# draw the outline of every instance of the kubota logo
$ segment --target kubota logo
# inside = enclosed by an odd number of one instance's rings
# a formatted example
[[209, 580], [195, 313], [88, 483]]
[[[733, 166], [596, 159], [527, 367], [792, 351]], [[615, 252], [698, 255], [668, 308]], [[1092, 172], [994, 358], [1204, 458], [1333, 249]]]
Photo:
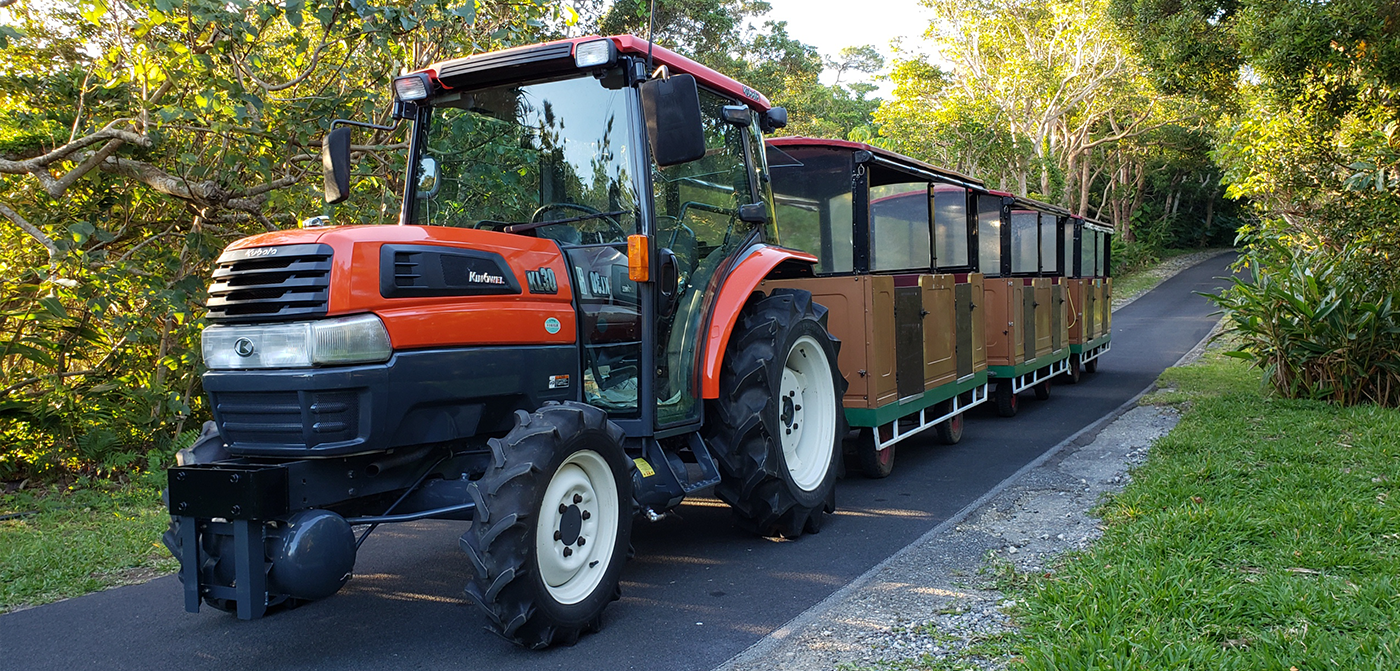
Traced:
[[256, 351], [256, 343], [245, 337], [236, 340], [234, 344], [234, 349], [235, 353], [244, 358], [252, 356]]
[[274, 247], [270, 247], [268, 248], [253, 248], [245, 251], [245, 258], [256, 258], [275, 255], [280, 251]]

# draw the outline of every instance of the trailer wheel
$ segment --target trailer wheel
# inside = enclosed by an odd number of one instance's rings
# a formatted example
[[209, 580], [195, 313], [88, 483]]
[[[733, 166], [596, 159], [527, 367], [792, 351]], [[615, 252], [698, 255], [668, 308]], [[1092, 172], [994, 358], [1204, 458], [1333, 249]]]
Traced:
[[998, 414], [1003, 417], [1013, 417], [1018, 413], [1019, 405], [1017, 394], [1013, 390], [1013, 381], [1008, 379], [997, 384], [995, 391], [997, 410]]
[[861, 472], [868, 478], [881, 479], [889, 476], [892, 472], [896, 454], [896, 445], [890, 445], [881, 450], [877, 450], [874, 438], [874, 433], [878, 428], [861, 429], [855, 448], [855, 452]]
[[1084, 363], [1084, 370], [1086, 373], [1093, 374], [1097, 372], [1098, 368], [1098, 356]]
[[1051, 394], [1051, 379], [1047, 379], [1033, 386], [1033, 390], [1037, 399], [1042, 401], [1050, 399]]
[[619, 573], [629, 550], [632, 496], [629, 463], [622, 446], [623, 433], [602, 410], [576, 402], [548, 403], [535, 413], [517, 411], [515, 427], [504, 437], [489, 441], [493, 459], [485, 474], [467, 488], [476, 508], [474, 521], [459, 543], [471, 560], [475, 575], [466, 588], [466, 595], [487, 614], [493, 630], [516, 644], [540, 650], [556, 643], [574, 644], [582, 632], [600, 630], [602, 609], [620, 596]]
[[1068, 362], [1068, 369], [1066, 373], [1062, 375], [1062, 379], [1069, 384], [1077, 384], [1081, 379], [1082, 375], [1082, 371], [1079, 354], [1071, 353]]
[[819, 531], [825, 513], [834, 512], [834, 484], [838, 473], [839, 443], [846, 430], [842, 402], [846, 384], [836, 367], [839, 341], [826, 330], [827, 309], [813, 302], [809, 291], [778, 289], [767, 297], [757, 296], [745, 306], [727, 347], [721, 370], [719, 398], [708, 403], [703, 434], [716, 453], [722, 478], [715, 491], [718, 497], [730, 504], [741, 523], [763, 536], [779, 535], [790, 538]]
[[935, 429], [937, 436], [941, 443], [946, 444], [957, 444], [961, 439], [963, 433], [964, 419], [964, 413], [961, 412], [936, 425]]

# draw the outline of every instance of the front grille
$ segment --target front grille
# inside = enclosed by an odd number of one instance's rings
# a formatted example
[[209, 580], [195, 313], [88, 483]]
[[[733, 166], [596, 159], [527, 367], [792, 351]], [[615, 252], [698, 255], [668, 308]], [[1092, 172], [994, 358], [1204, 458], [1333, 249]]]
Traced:
[[302, 244], [241, 249], [225, 252], [216, 263], [208, 298], [209, 320], [215, 322], [274, 321], [322, 316], [327, 312], [330, 275], [332, 262], [332, 248], [325, 244]]
[[349, 441], [359, 437], [360, 396], [357, 390], [336, 390], [332, 391], [240, 392], [218, 392], [212, 394], [215, 409], [226, 439], [237, 449], [254, 449], [260, 445], [285, 447], [290, 446], [313, 448], [321, 444]]

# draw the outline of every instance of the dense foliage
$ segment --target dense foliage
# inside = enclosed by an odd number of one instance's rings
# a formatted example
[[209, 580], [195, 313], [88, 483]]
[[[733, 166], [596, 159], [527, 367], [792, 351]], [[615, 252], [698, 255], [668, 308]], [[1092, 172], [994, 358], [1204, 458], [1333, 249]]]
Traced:
[[1400, 349], [1395, 338], [1400, 318], [1389, 306], [1400, 293], [1400, 261], [1395, 251], [1400, 240], [1400, 17], [1400, 5], [1388, 0], [1342, 0], [1326, 3], [1291, 0], [1113, 0], [1113, 13], [1139, 46], [1159, 88], [1189, 95], [1218, 110], [1214, 153], [1231, 196], [1249, 198], [1262, 220], [1244, 240], [1251, 250], [1244, 262], [1257, 278], [1257, 287], [1236, 286], [1220, 301], [1247, 342], [1244, 352], [1263, 368], [1275, 388], [1284, 395], [1397, 404], [1395, 371], [1400, 368]]
[[927, 35], [938, 59], [912, 54], [898, 60], [893, 68], [894, 94], [874, 115], [891, 144], [904, 152], [981, 177], [993, 186], [1047, 200], [1116, 225], [1121, 241], [1140, 243], [1124, 247], [1123, 261], [1150, 260], [1163, 248], [1228, 243], [1238, 222], [1237, 204], [1225, 200], [1218, 169], [1208, 157], [1209, 135], [1201, 104], [1184, 96], [1167, 94], [1152, 83], [1132, 41], [1113, 24], [1106, 0], [1051, 1], [1035, 0], [923, 0], [937, 17]]

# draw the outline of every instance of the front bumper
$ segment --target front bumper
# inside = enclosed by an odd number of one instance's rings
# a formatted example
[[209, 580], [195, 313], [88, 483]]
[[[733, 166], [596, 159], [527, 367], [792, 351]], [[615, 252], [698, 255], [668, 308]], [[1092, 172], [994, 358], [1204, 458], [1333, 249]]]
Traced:
[[[514, 409], [535, 410], [548, 400], [577, 400], [581, 397], [578, 350], [573, 346], [482, 347], [398, 352], [386, 363], [358, 366], [263, 370], [210, 370], [202, 377], [221, 436], [233, 455], [297, 458], [350, 455], [465, 438], [479, 434], [508, 431]], [[558, 385], [559, 376], [567, 376], [568, 386]]]

